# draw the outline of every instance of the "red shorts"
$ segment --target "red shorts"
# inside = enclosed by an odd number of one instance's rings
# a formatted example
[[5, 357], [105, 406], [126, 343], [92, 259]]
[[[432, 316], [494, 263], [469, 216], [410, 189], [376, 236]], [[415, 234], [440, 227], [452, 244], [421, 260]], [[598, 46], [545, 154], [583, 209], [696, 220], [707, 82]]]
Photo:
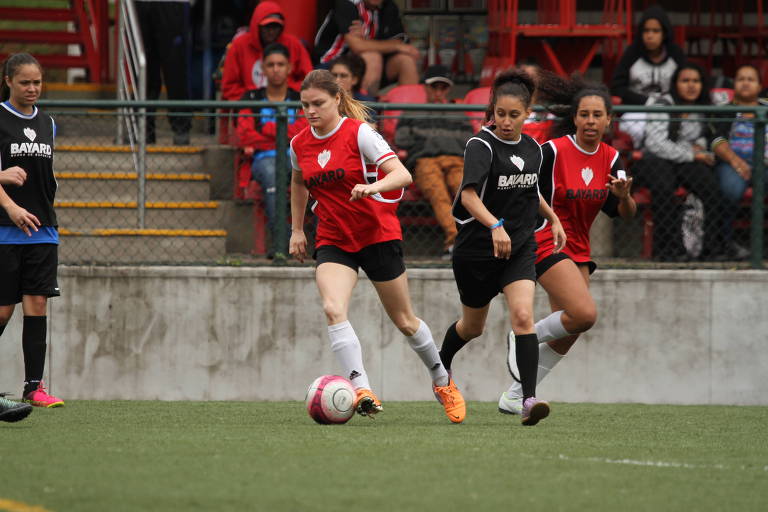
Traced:
[[551, 229], [548, 227], [540, 231], [536, 232], [537, 249], [536, 256], [537, 279], [548, 269], [555, 264], [564, 259], [570, 259], [578, 265], [588, 265], [590, 274], [594, 272], [597, 266], [591, 259], [589, 255], [573, 254], [569, 249], [568, 245], [558, 254], [554, 254], [554, 241]]

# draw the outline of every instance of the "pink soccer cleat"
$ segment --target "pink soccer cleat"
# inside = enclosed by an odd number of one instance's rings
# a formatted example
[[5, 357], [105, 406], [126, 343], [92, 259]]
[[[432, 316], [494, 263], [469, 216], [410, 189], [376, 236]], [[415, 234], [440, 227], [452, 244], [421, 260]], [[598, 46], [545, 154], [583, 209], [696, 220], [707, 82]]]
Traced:
[[42, 381], [40, 381], [37, 389], [24, 395], [22, 401], [37, 407], [42, 407], [49, 408], [64, 406], [64, 401], [56, 397], [49, 395], [46, 390]]
[[528, 397], [523, 403], [521, 414], [521, 425], [530, 426], [536, 425], [540, 421], [548, 416], [550, 412], [550, 406], [546, 401], [540, 400], [534, 397]]

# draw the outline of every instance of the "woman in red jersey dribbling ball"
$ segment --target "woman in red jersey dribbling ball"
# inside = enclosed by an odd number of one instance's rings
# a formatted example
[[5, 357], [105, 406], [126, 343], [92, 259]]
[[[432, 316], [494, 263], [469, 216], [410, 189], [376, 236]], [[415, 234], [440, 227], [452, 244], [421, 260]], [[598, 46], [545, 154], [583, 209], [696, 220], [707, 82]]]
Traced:
[[316, 201], [313, 210], [318, 219], [314, 257], [316, 261], [316, 280], [327, 320], [331, 349], [357, 393], [355, 408], [359, 414], [371, 416], [382, 410], [381, 403], [372, 390], [363, 364], [360, 343], [348, 318], [349, 303], [361, 266], [373, 284], [388, 315], [426, 366], [432, 379], [434, 392], [439, 396], [449, 418], [455, 424], [464, 420], [465, 402], [442, 364], [429, 327], [412, 310], [402, 250], [400, 224], [396, 214], [396, 200], [381, 195], [399, 190], [411, 183], [411, 176], [382, 137], [365, 123], [368, 109], [339, 87], [331, 73], [325, 70], [315, 70], [308, 74], [301, 86], [301, 102], [309, 125], [292, 139], [290, 153], [292, 166], [291, 197], [292, 229], [289, 246], [289, 253], [302, 262], [308, 255], [307, 240], [303, 230], [305, 209], [310, 195]]

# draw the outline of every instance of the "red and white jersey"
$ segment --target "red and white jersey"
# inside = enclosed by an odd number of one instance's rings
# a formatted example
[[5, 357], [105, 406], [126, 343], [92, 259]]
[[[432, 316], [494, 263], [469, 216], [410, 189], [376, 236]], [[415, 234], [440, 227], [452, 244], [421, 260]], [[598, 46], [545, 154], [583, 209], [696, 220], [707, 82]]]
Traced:
[[396, 212], [398, 197], [386, 198], [379, 195], [350, 202], [351, 190], [357, 184], [371, 183], [378, 175], [378, 166], [396, 156], [385, 140], [367, 124], [361, 121], [343, 117], [331, 132], [319, 137], [312, 127], [305, 128], [292, 139], [290, 145], [290, 155], [293, 169], [301, 172], [304, 184], [317, 203], [313, 209], [318, 218], [315, 246], [332, 245], [349, 252], [356, 252], [371, 244], [402, 239], [401, 227]]
[[[618, 199], [607, 188], [611, 174], [616, 177], [616, 172], [622, 168], [617, 150], [602, 142], [594, 152], [590, 153], [579, 147], [572, 134], [549, 141], [542, 146], [542, 163], [539, 183], [541, 194], [560, 219], [567, 236], [567, 241], [563, 252], [576, 262], [589, 262], [591, 253], [589, 235], [592, 223], [601, 210], [613, 218], [618, 214]], [[551, 227], [547, 221], [541, 218], [536, 237], [538, 246], [537, 263], [551, 254], [554, 247]]]

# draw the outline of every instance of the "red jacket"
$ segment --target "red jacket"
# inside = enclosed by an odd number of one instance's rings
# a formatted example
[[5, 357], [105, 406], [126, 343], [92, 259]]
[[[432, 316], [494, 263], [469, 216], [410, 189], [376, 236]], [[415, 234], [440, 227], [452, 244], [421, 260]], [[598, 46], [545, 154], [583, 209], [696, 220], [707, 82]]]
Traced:
[[[266, 86], [266, 80], [261, 71], [261, 60], [263, 52], [259, 36], [259, 22], [269, 14], [278, 13], [283, 14], [282, 8], [274, 2], [268, 1], [263, 1], [255, 9], [251, 18], [249, 31], [236, 36], [228, 48], [224, 64], [222, 80], [222, 97], [226, 100], [239, 100], [246, 91]], [[289, 87], [299, 90], [303, 78], [313, 69], [309, 54], [298, 38], [283, 31], [277, 41], [285, 46], [290, 51], [292, 70], [288, 83]]]

